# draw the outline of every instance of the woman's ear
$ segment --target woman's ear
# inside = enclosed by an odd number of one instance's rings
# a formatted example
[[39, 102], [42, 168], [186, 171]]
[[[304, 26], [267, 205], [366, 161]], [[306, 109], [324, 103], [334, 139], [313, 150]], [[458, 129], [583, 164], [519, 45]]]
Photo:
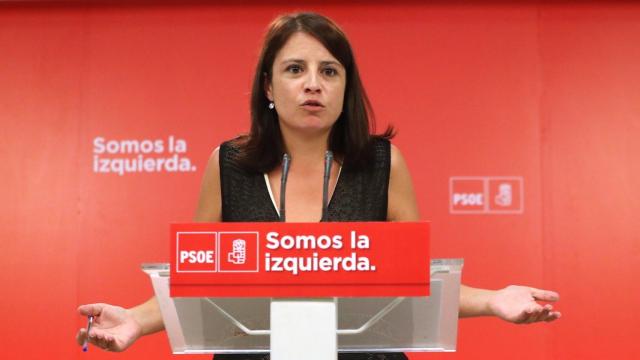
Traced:
[[266, 73], [264, 73], [264, 85], [263, 83], [265, 93], [269, 101], [273, 101], [272, 88], [270, 79], [268, 74]]

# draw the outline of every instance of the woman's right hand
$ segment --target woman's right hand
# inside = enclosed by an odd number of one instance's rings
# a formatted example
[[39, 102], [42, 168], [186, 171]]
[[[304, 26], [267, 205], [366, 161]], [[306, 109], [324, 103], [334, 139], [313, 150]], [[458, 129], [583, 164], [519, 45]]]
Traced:
[[76, 337], [78, 344], [82, 345], [85, 340], [88, 336], [88, 342], [96, 346], [105, 350], [118, 352], [126, 349], [142, 335], [142, 327], [135, 319], [131, 311], [118, 306], [100, 303], [93, 304], [81, 305], [78, 309], [79, 314], [85, 316], [94, 316], [93, 324], [88, 335], [85, 328], [79, 330]]

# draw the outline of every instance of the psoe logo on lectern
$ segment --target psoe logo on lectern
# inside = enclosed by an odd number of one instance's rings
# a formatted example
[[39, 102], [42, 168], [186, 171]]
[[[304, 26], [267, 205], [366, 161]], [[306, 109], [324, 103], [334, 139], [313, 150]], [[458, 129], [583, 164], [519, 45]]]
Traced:
[[176, 272], [218, 272], [217, 252], [218, 234], [215, 232], [178, 232], [176, 235], [177, 248], [176, 255]]
[[219, 232], [219, 272], [257, 272], [259, 269], [259, 241], [257, 232]]

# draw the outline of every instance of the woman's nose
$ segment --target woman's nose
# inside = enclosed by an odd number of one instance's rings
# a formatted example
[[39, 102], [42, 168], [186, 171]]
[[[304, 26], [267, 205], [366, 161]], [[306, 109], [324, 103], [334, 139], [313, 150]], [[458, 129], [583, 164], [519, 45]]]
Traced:
[[318, 74], [314, 72], [309, 72], [306, 78], [305, 85], [305, 92], [319, 92], [321, 88], [320, 86], [319, 79], [320, 81]]

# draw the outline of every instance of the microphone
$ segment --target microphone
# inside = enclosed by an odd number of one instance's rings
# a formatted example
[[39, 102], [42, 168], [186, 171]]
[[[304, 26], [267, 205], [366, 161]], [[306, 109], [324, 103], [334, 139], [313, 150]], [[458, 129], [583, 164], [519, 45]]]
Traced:
[[322, 215], [321, 222], [325, 222], [328, 221], [328, 189], [331, 170], [333, 159], [333, 155], [332, 151], [328, 150], [325, 153], [325, 163], [323, 183], [323, 196], [322, 211]]
[[290, 163], [290, 159], [289, 155], [285, 153], [283, 156], [282, 165], [283, 168], [282, 171], [280, 189], [280, 207], [279, 212], [280, 222], [285, 222], [286, 218], [285, 213], [285, 193], [287, 178], [289, 170]]

